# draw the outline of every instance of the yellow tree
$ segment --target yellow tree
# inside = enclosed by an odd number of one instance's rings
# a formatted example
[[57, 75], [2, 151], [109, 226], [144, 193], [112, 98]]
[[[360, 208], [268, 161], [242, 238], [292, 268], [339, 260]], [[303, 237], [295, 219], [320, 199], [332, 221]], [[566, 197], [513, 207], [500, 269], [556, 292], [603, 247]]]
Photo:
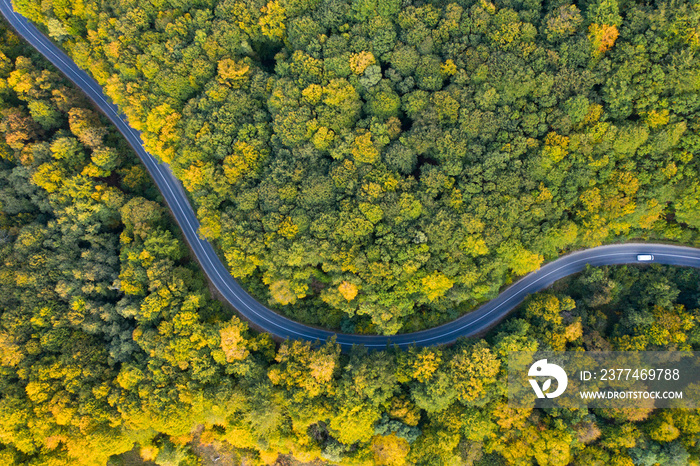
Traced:
[[467, 402], [473, 401], [484, 397], [486, 393], [486, 387], [491, 384], [495, 383], [500, 367], [500, 361], [490, 349], [486, 343], [482, 341], [471, 347], [465, 348], [456, 354], [450, 361], [450, 366], [453, 382], [457, 390], [457, 396], [460, 401]]
[[221, 341], [221, 348], [225, 355], [227, 363], [244, 360], [249, 354], [246, 344], [245, 333], [247, 329], [247, 325], [237, 319], [232, 319], [228, 324], [219, 330]]
[[233, 59], [225, 58], [218, 62], [218, 81], [221, 83], [236, 89], [238, 89], [245, 86], [249, 78], [250, 65], [243, 63], [236, 63]]
[[367, 67], [376, 63], [376, 60], [374, 56], [371, 52], [364, 51], [354, 54], [350, 58], [350, 67], [353, 72], [357, 75], [363, 74]]
[[263, 13], [258, 22], [259, 25], [263, 34], [267, 37], [274, 40], [280, 40], [284, 37], [286, 26], [285, 27], [286, 14], [285, 9], [279, 1], [269, 1], [266, 6], [262, 7], [260, 11]]
[[616, 26], [612, 25], [598, 24], [594, 23], [589, 26], [589, 32], [588, 37], [592, 46], [594, 56], [600, 56], [612, 48], [619, 34]]
[[352, 301], [358, 294], [358, 290], [357, 286], [353, 284], [346, 281], [344, 281], [338, 286], [338, 290], [343, 297], [348, 301]]
[[372, 440], [371, 448], [374, 456], [374, 460], [376, 465], [399, 466], [406, 464], [406, 458], [410, 450], [410, 446], [407, 440], [399, 437], [393, 433], [386, 436], [375, 436]]
[[373, 144], [372, 141], [372, 135], [369, 131], [355, 137], [352, 149], [352, 154], [356, 162], [373, 163], [377, 161], [379, 157], [379, 152]]
[[291, 391], [294, 398], [298, 400], [315, 397], [324, 393], [328, 394], [334, 391], [334, 376], [339, 366], [340, 346], [333, 341], [327, 343], [320, 348], [314, 349], [309, 342], [294, 341], [282, 343], [275, 359], [277, 364], [270, 368], [267, 375], [273, 384], [286, 386]]
[[440, 272], [436, 271], [421, 280], [423, 294], [431, 301], [434, 301], [443, 296], [454, 284], [454, 280]]
[[442, 352], [438, 349], [423, 348], [419, 352], [414, 349], [410, 349], [410, 355], [412, 359], [409, 366], [409, 371], [410, 377], [422, 383], [431, 379], [433, 375], [439, 367], [442, 361]]
[[297, 301], [297, 297], [291, 288], [291, 285], [289, 281], [284, 279], [273, 281], [270, 286], [270, 292], [273, 299], [278, 303], [283, 305], [292, 304]]
[[512, 270], [515, 275], [524, 275], [538, 269], [544, 258], [540, 255], [525, 249], [523, 245], [517, 240], [509, 240], [501, 245], [498, 249], [498, 253], [504, 260], [508, 267]]

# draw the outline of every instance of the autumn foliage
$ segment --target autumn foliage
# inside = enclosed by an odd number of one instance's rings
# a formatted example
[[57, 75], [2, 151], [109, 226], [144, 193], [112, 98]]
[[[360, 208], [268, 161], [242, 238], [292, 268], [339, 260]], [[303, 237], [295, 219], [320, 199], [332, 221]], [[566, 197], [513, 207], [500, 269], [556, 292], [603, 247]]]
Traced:
[[599, 25], [594, 23], [589, 26], [589, 38], [592, 44], [593, 49], [597, 55], [601, 55], [611, 49], [619, 35], [617, 28], [613, 25]]
[[[687, 2], [669, 7], [604, 0], [576, 3], [489, 2], [427, 2], [324, 0], [204, 1], [180, 5], [108, 2], [99, 6], [32, 0], [16, 5], [26, 16], [44, 26], [80, 66], [91, 72], [143, 136], [147, 148], [170, 165], [190, 195], [204, 235], [214, 242], [229, 270], [256, 298], [291, 318], [337, 330], [390, 335], [438, 325], [492, 297], [502, 286], [567, 251], [634, 237], [687, 242], [700, 226], [700, 198], [696, 167], [698, 140], [695, 96], [697, 11]], [[37, 100], [24, 111], [8, 109], [3, 121], [8, 149], [17, 150], [57, 124], [57, 107]], [[115, 164], [114, 153], [99, 149], [105, 135], [83, 124], [91, 119], [78, 111], [68, 116], [78, 141], [94, 151], [85, 176], [103, 177]], [[45, 162], [31, 176], [44, 189], [58, 193], [65, 165]], [[50, 81], [26, 68], [22, 57], [7, 81], [22, 94], [33, 79], [45, 87]], [[350, 300], [343, 284], [353, 283], [358, 293]], [[57, 155], [69, 152], [56, 140]], [[636, 192], [620, 189], [627, 179]], [[42, 156], [22, 150], [22, 159]], [[81, 160], [80, 151], [66, 160]]]

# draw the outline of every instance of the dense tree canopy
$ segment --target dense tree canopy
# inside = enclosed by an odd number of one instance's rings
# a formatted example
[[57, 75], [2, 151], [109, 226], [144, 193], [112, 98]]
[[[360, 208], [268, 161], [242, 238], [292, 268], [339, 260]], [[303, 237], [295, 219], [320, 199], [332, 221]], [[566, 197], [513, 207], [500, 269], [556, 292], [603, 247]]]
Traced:
[[[135, 456], [162, 465], [194, 466], [207, 457], [225, 456], [235, 464], [274, 464], [280, 454], [300, 460], [352, 465], [518, 464], [567, 465], [691, 464], [700, 458], [697, 442], [700, 419], [695, 411], [609, 410], [513, 410], [504, 398], [507, 361], [510, 351], [543, 349], [572, 350], [700, 350], [699, 271], [657, 267], [591, 269], [565, 283], [566, 294], [552, 291], [531, 297], [514, 317], [494, 329], [485, 339], [459, 342], [452, 347], [368, 352], [359, 347], [344, 355], [336, 343], [283, 342], [276, 347], [266, 335], [257, 335], [210, 298], [200, 271], [187, 260], [186, 251], [147, 176], [125, 144], [80, 95], [40, 59], [19, 46], [16, 37], [2, 29], [0, 43], [4, 66], [0, 75], [0, 151], [0, 463], [9, 465], [132, 464]], [[433, 272], [417, 285], [438, 294], [451, 279], [447, 273]], [[339, 297], [349, 303], [359, 295], [359, 286], [347, 280], [338, 286]]]
[[[700, 11], [695, 0], [665, 4], [594, 0], [582, 4], [502, 1], [413, 2], [409, 0], [277, 0], [170, 2], [61, 2], [21, 0], [17, 9], [39, 23], [102, 83], [158, 157], [171, 164], [194, 200], [204, 235], [217, 242], [232, 273], [262, 299], [297, 319], [347, 331], [395, 333], [437, 324], [495, 295], [500, 286], [568, 249], [629, 237], [650, 237], [689, 242], [700, 227], [700, 199], [698, 155]], [[21, 143], [34, 132], [17, 114], [6, 123], [15, 129], [9, 145]], [[40, 125], [53, 125], [54, 108], [35, 103], [30, 110]], [[76, 128], [79, 140], [89, 146], [99, 142], [100, 134]], [[47, 167], [41, 176], [50, 184], [54, 172]], [[110, 164], [110, 154], [103, 154], [100, 163]]]
[[[502, 281], [527, 271], [567, 247], [596, 244], [618, 236], [643, 235], [690, 241], [698, 224], [697, 135], [697, 4], [619, 7], [614, 0], [583, 5], [526, 3], [421, 5], [376, 1], [294, 1], [161, 4], [24, 1], [16, 3], [94, 72], [146, 134], [152, 149], [174, 165], [198, 205], [206, 234], [218, 240], [228, 263], [263, 295], [308, 319], [362, 331], [396, 331], [430, 324], [491, 294]], [[514, 410], [504, 396], [508, 354], [517, 350], [700, 350], [699, 271], [656, 266], [591, 269], [525, 301], [517, 313], [481, 340], [460, 341], [452, 347], [341, 353], [336, 343], [271, 342], [213, 301], [148, 176], [124, 142], [82, 95], [5, 29], [0, 33], [0, 464], [126, 464], [126, 451], [161, 465], [196, 465], [207, 452], [218, 451], [236, 463], [274, 464], [280, 455], [346, 465], [569, 465], [694, 464], [700, 462], [698, 413], [691, 410]]]

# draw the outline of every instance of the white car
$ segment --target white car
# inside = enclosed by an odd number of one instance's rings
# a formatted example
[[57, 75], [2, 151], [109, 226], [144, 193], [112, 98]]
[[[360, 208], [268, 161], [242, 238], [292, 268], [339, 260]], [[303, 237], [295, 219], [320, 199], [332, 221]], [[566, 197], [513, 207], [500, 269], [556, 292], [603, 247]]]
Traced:
[[650, 254], [640, 254], [638, 255], [637, 256], [637, 261], [652, 261], [654, 260], [654, 256]]

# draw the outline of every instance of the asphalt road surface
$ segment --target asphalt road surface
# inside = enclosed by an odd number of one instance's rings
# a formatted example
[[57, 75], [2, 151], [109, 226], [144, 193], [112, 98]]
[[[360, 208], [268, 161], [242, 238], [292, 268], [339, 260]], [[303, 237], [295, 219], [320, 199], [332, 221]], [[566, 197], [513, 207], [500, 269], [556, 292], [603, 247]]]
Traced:
[[0, 0], [0, 11], [17, 32], [87, 94], [90, 98], [107, 116], [124, 136], [145, 165], [168, 205], [204, 272], [223, 297], [257, 328], [283, 339], [326, 340], [334, 336], [339, 344], [345, 348], [358, 344], [373, 348], [382, 348], [392, 345], [406, 347], [411, 345], [422, 346], [451, 343], [460, 337], [481, 333], [508, 314], [528, 295], [546, 288], [557, 280], [582, 270], [588, 263], [594, 266], [637, 263], [637, 254], [652, 254], [656, 263], [700, 268], [700, 249], [658, 244], [626, 244], [602, 246], [569, 254], [545, 265], [541, 269], [526, 276], [505, 290], [497, 297], [472, 312], [444, 325], [418, 332], [391, 336], [377, 336], [342, 334], [312, 327], [282, 317], [255, 300], [234, 280], [216, 254], [210, 243], [198, 235], [199, 223], [180, 183], [172, 174], [168, 166], [157, 162], [144, 148], [139, 132], [130, 127], [116, 106], [104, 95], [100, 86], [25, 18], [14, 12], [10, 0]]

